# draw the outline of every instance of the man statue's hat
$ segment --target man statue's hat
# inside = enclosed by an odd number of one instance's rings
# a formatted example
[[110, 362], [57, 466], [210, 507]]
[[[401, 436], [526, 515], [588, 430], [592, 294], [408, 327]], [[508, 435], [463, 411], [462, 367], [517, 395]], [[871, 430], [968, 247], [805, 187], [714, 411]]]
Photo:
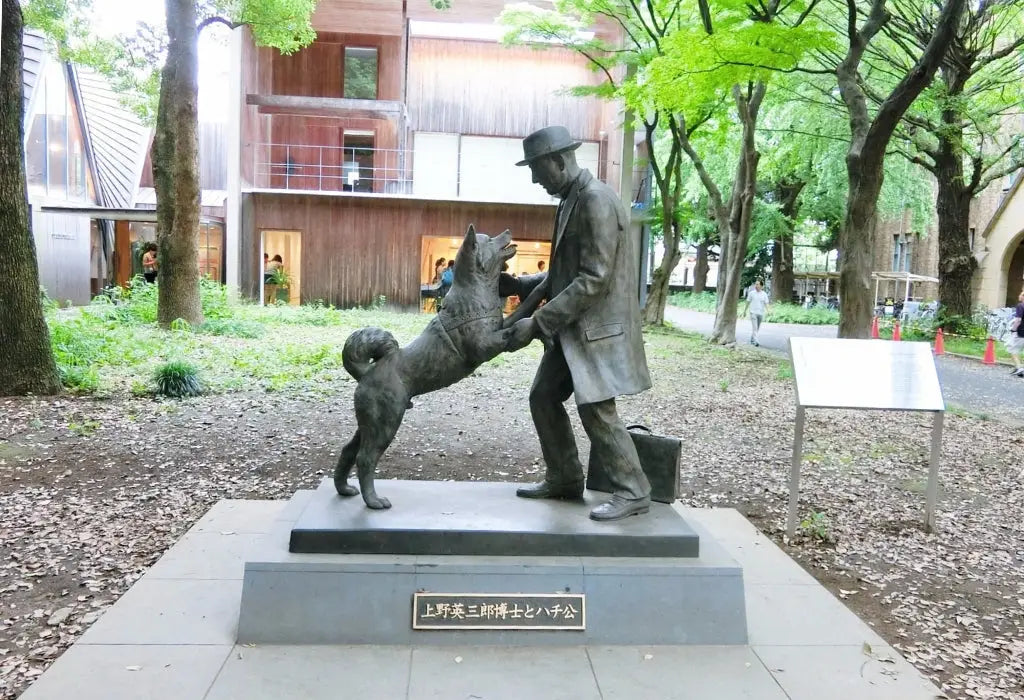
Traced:
[[582, 141], [573, 140], [567, 128], [563, 126], [548, 126], [534, 132], [523, 139], [524, 159], [515, 164], [519, 166], [524, 166], [543, 156], [576, 149], [582, 145]]

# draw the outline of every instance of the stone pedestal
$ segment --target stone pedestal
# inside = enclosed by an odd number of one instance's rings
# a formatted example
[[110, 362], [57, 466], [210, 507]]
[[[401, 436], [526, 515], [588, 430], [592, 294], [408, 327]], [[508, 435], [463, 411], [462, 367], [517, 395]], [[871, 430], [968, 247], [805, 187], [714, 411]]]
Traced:
[[[742, 569], [708, 534], [695, 532], [671, 506], [656, 504], [650, 515], [604, 524], [588, 521], [587, 512], [604, 494], [594, 494], [585, 504], [518, 499], [512, 483], [380, 481], [379, 490], [393, 501], [392, 511], [369, 511], [359, 498], [339, 498], [328, 480], [315, 492], [298, 492], [289, 507], [290, 517], [271, 535], [264, 557], [246, 563], [237, 641], [265, 644], [494, 644], [502, 645], [655, 644], [745, 644], [747, 639]], [[587, 601], [585, 630], [413, 630], [413, 595], [418, 592], [449, 594], [584, 594]], [[349, 553], [322, 553], [326, 548]]]
[[608, 498], [607, 494], [586, 491], [582, 502], [527, 499], [516, 497], [517, 484], [496, 482], [383, 481], [378, 489], [394, 503], [390, 510], [376, 511], [366, 508], [360, 496], [345, 498], [338, 497], [331, 482], [326, 480], [292, 527], [289, 550], [295, 553], [527, 556], [698, 557], [700, 540], [680, 515], [667, 504], [653, 502], [650, 513], [612, 522], [599, 523], [588, 518], [591, 509]]

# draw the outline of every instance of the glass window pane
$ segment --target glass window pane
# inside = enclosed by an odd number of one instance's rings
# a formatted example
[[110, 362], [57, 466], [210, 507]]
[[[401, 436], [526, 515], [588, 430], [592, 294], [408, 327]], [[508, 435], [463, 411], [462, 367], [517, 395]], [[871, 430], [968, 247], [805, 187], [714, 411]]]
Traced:
[[376, 48], [345, 47], [344, 54], [344, 83], [343, 96], [347, 98], [366, 99], [377, 99], [378, 91], [378, 57]]
[[51, 60], [47, 65], [45, 72], [46, 89], [45, 104], [47, 117], [48, 183], [50, 196], [62, 197], [66, 195], [67, 177], [67, 89], [63, 66]]
[[68, 197], [76, 199], [84, 199], [86, 195], [86, 160], [83, 140], [78, 113], [72, 95], [69, 90], [68, 97], [68, 159]]
[[46, 162], [47, 154], [45, 140], [46, 115], [38, 112], [33, 117], [26, 144], [26, 169], [28, 189], [30, 193], [44, 194], [46, 186]]

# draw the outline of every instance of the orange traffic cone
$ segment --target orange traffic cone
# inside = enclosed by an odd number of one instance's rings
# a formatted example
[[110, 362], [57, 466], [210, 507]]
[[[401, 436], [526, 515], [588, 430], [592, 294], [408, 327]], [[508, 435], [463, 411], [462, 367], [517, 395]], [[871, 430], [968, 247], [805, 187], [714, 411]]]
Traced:
[[873, 339], [879, 339], [878, 317], [874, 316], [872, 321], [870, 337]]
[[982, 361], [983, 364], [992, 365], [996, 363], [995, 356], [995, 352], [994, 339], [989, 335]]
[[893, 326], [892, 341], [900, 341], [901, 339], [900, 326], [899, 321], [895, 321]]
[[944, 345], [944, 339], [943, 332], [941, 327], [939, 327], [936, 332], [934, 344], [934, 353], [936, 356], [945, 354]]

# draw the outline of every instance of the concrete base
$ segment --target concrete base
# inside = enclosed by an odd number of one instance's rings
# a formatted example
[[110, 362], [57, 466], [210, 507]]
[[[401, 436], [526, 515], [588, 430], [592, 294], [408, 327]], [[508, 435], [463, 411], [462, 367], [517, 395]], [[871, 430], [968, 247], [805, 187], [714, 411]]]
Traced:
[[240, 700], [371, 698], [417, 700], [448, 698], [603, 700], [752, 700], [933, 700], [942, 693], [872, 630], [734, 510], [675, 507], [706, 542], [716, 541], [744, 568], [749, 644], [743, 645], [504, 647], [473, 644], [473, 638], [461, 646], [235, 645], [244, 562], [260, 560], [283, 549], [298, 503], [225, 500], [218, 503], [21, 696], [21, 700]]
[[517, 498], [515, 492], [519, 484], [501, 482], [383, 481], [378, 485], [394, 505], [388, 510], [367, 509], [361, 497], [339, 497], [331, 480], [325, 479], [306, 505], [291, 532], [289, 550], [296, 553], [521, 556], [698, 557], [700, 539], [679, 514], [666, 504], [653, 502], [649, 513], [612, 522], [595, 522], [588, 517], [591, 509], [608, 499], [607, 494], [586, 491], [582, 501]]
[[[262, 556], [245, 563], [238, 631], [238, 643], [297, 644], [481, 644], [518, 646], [600, 644], [746, 644], [747, 634], [742, 568], [711, 538], [702, 537], [700, 557], [560, 557], [296, 554], [288, 551], [289, 522], [283, 520], [277, 533], [272, 533]], [[411, 621], [414, 592], [447, 593], [584, 593], [586, 597], [586, 631], [483, 630], [449, 631], [413, 630]], [[307, 510], [319, 497], [319, 491], [298, 493], [289, 508], [294, 512]]]

